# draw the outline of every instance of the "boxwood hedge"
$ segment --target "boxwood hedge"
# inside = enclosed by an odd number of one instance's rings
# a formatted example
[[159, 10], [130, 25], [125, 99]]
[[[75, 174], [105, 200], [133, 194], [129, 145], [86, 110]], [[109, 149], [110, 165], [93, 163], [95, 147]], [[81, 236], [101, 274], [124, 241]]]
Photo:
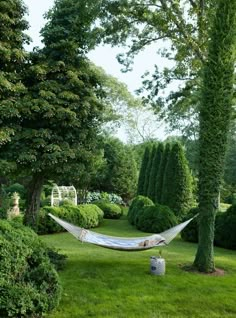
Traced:
[[47, 247], [41, 242], [36, 234], [31, 230], [16, 222], [10, 222], [1, 220], [0, 223], [0, 308], [0, 317], [39, 317], [55, 308], [59, 303], [61, 292], [61, 288], [57, 274], [49, 259]]

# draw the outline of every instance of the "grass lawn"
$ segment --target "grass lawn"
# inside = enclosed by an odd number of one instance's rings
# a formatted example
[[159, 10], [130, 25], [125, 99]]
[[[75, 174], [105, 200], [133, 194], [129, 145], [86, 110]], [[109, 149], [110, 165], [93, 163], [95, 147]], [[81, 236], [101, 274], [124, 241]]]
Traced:
[[[160, 250], [156, 248], [151, 250], [139, 252], [123, 252], [106, 249], [85, 243], [81, 243], [68, 233], [43, 236], [42, 239], [49, 244], [59, 249], [63, 253], [69, 255], [65, 270], [59, 273], [63, 287], [63, 295], [58, 309], [46, 318], [72, 318], [93, 317], [100, 318], [104, 317], [119, 318], [156, 318], [179, 317], [236, 317], [236, 252], [219, 248], [215, 248], [215, 256], [216, 266], [226, 271], [225, 276], [215, 276], [186, 272], [181, 269], [179, 265], [193, 262], [197, 245], [184, 242], [179, 238], [171, 242], [170, 246], [163, 248], [163, 256], [166, 260], [166, 275], [162, 277], [150, 275], [149, 270], [150, 256], [157, 255]], [[107, 234], [118, 236], [144, 236], [145, 234], [136, 230], [128, 224], [127, 219], [107, 220], [96, 231]]]

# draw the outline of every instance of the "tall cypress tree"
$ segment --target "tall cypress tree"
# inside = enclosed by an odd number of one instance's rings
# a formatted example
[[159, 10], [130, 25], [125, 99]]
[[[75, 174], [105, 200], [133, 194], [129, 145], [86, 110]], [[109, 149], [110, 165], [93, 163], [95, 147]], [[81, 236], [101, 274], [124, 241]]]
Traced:
[[171, 170], [167, 167], [170, 166], [169, 159], [170, 161], [171, 151], [172, 145], [168, 142], [165, 147], [165, 151], [162, 162], [161, 163], [160, 170], [160, 174], [158, 173], [157, 181], [156, 194], [156, 200], [157, 202], [165, 205], [168, 200], [168, 199], [169, 183], [170, 185], [172, 179], [172, 175]]
[[145, 149], [142, 161], [139, 175], [138, 182], [137, 194], [140, 195], [144, 195], [144, 188], [146, 172], [150, 156], [150, 146], [147, 146]]
[[148, 189], [148, 197], [155, 201], [156, 195], [155, 191], [156, 191], [157, 176], [159, 171], [160, 166], [164, 151], [164, 148], [163, 143], [159, 143], [156, 149], [154, 157], [150, 174], [150, 177]]
[[22, 95], [25, 91], [25, 88], [21, 81], [24, 64], [26, 57], [26, 53], [23, 48], [23, 45], [29, 41], [29, 37], [24, 34], [24, 32], [28, 27], [28, 25], [24, 18], [26, 11], [26, 9], [21, 0], [1, 0], [0, 5], [1, 18], [0, 27], [0, 106], [0, 144], [3, 144], [9, 140], [14, 133], [16, 121], [19, 117], [18, 104]]
[[184, 152], [182, 147], [179, 143], [175, 143], [172, 148], [169, 157], [167, 164], [164, 178], [163, 189], [163, 204], [167, 205], [175, 212], [176, 216], [180, 217], [190, 208], [192, 201], [192, 180], [190, 172], [187, 161], [185, 157]]
[[167, 143], [165, 146], [163, 143], [163, 154], [161, 160], [156, 178], [155, 191], [155, 197], [154, 201], [160, 204], [161, 204], [162, 192], [164, 175], [165, 173], [166, 164], [167, 162], [170, 150], [170, 143]]
[[226, 148], [227, 138], [232, 110], [233, 87], [235, 55], [236, 6], [236, 0], [219, 0], [215, 18], [211, 31], [208, 52], [208, 57], [204, 67], [201, 105], [200, 110], [200, 146], [199, 181], [199, 241], [198, 248], [194, 263], [199, 271], [207, 272], [211, 272], [215, 270], [213, 249], [214, 235], [214, 224], [220, 187], [224, 164], [224, 159]]
[[150, 182], [152, 166], [153, 166], [156, 149], [156, 147], [157, 146], [153, 145], [150, 151], [148, 160], [147, 165], [145, 176], [144, 189], [144, 196], [148, 196], [149, 182]]

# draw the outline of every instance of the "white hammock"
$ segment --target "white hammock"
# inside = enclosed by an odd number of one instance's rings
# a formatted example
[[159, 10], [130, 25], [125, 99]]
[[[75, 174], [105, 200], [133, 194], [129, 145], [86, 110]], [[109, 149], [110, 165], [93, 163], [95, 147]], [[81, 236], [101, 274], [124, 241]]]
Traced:
[[163, 246], [167, 245], [174, 239], [176, 235], [180, 232], [191, 222], [193, 218], [186, 221], [159, 234], [154, 234], [150, 236], [142, 237], [125, 238], [121, 237], [110, 236], [101, 234], [88, 230], [82, 228], [69, 223], [49, 213], [48, 215], [75, 237], [79, 240], [83, 242], [91, 243], [96, 245], [108, 248], [118, 250], [124, 250], [131, 251], [146, 250], [158, 246]]

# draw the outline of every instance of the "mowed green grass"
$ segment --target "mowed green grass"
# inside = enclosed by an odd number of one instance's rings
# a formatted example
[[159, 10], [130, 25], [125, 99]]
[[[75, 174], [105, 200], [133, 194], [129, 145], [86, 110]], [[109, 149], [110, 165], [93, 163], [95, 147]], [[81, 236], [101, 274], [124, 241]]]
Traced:
[[[85, 243], [81, 243], [68, 233], [53, 235], [43, 236], [42, 239], [49, 244], [59, 249], [63, 253], [69, 255], [65, 270], [59, 273], [63, 288], [63, 295], [59, 306], [56, 311], [46, 317], [51, 318], [79, 318], [86, 317], [137, 318], [198, 317], [236, 317], [236, 252], [219, 248], [215, 248], [215, 259], [217, 267], [225, 270], [225, 276], [213, 276], [183, 271], [180, 265], [189, 264], [193, 261], [197, 246], [183, 241], [179, 238], [175, 239], [168, 247], [163, 248], [163, 256], [166, 261], [166, 274], [162, 277], [151, 275], [149, 271], [150, 261], [150, 256], [158, 255], [159, 248], [140, 252], [123, 252], [106, 249]], [[95, 231], [116, 236], [143, 236], [147, 234], [138, 231], [129, 225], [126, 219], [119, 220], [105, 220], [103, 225]]]

